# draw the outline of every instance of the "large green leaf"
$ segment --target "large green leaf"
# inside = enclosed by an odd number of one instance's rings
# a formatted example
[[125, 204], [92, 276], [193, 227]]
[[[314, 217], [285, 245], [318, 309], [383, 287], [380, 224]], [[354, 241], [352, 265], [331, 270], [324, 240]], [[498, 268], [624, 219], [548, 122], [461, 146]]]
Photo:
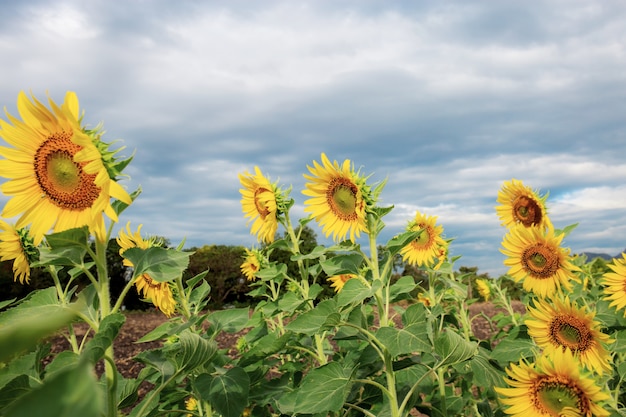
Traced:
[[247, 373], [241, 367], [236, 367], [228, 370], [225, 374], [212, 377], [207, 374], [202, 374], [198, 376], [194, 385], [204, 400], [209, 401], [216, 411], [224, 417], [240, 417], [244, 409], [248, 403], [248, 397], [250, 385], [250, 379]]
[[247, 308], [237, 308], [214, 311], [208, 318], [208, 320], [214, 322], [218, 328], [224, 331], [232, 333], [242, 330], [248, 323], [250, 315], [250, 310]]
[[49, 247], [41, 247], [39, 261], [33, 264], [33, 266], [47, 265], [72, 266], [82, 264], [85, 255], [89, 247], [89, 232], [87, 227], [75, 228], [45, 236]]
[[337, 362], [332, 362], [312, 370], [306, 375], [298, 389], [285, 395], [286, 398], [280, 400], [280, 405], [287, 405], [286, 409], [293, 407], [293, 413], [312, 414], [319, 414], [331, 411], [335, 412], [341, 409], [346, 399], [351, 384], [349, 375], [343, 367]]
[[0, 362], [7, 361], [20, 352], [33, 348], [40, 339], [53, 333], [62, 327], [68, 324], [76, 318], [76, 314], [73, 309], [57, 304], [55, 289], [51, 288], [52, 292], [47, 290], [39, 291], [26, 301], [11, 309], [0, 314]]
[[342, 274], [357, 274], [363, 260], [362, 255], [358, 254], [342, 254], [319, 262], [325, 273], [330, 277]]
[[199, 335], [189, 330], [185, 330], [178, 335], [179, 341], [169, 346], [164, 351], [169, 359], [173, 362], [178, 370], [189, 372], [203, 365], [211, 360], [217, 351], [217, 345], [214, 341], [205, 339]]
[[57, 373], [47, 380], [40, 386], [22, 396], [9, 406], [2, 414], [7, 417], [57, 416], [101, 417], [103, 408], [103, 400], [92, 367], [86, 362], [82, 362], [80, 365]]
[[390, 354], [394, 357], [405, 354], [420, 352], [428, 352], [432, 350], [432, 347], [428, 337], [427, 327], [426, 323], [414, 323], [403, 328], [387, 327], [382, 327], [376, 333], [376, 337], [386, 347]]
[[414, 240], [420, 235], [421, 231], [411, 231], [405, 232], [395, 236], [388, 241], [386, 245], [387, 249], [390, 253], [391, 257], [401, 251], [401, 249]]
[[492, 350], [491, 356], [493, 359], [503, 364], [507, 364], [510, 362], [517, 362], [523, 358], [528, 358], [533, 356], [537, 348], [533, 341], [529, 339], [519, 338], [512, 338], [508, 337], [500, 341], [496, 347]]
[[375, 281], [371, 287], [367, 287], [360, 279], [355, 278], [347, 280], [340, 292], [336, 295], [337, 305], [340, 307], [355, 303], [359, 303], [367, 298], [372, 297], [381, 285], [380, 281]]
[[468, 341], [455, 332], [445, 330], [435, 339], [435, 353], [440, 356], [440, 365], [451, 365], [465, 361], [476, 355], [478, 347], [476, 343], [471, 341]]
[[184, 252], [158, 247], [152, 247], [147, 249], [135, 248], [130, 248], [123, 252], [123, 256], [133, 264], [134, 272], [134, 278], [145, 273], [149, 274], [152, 279], [159, 282], [166, 282], [174, 280], [182, 274], [188, 265], [191, 252]]
[[287, 325], [285, 329], [298, 333], [306, 334], [310, 336], [328, 328], [337, 325], [341, 317], [337, 310], [336, 302], [332, 299], [321, 301], [314, 309], [301, 314], [294, 320]]
[[497, 386], [503, 386], [502, 380], [504, 373], [496, 367], [489, 357], [488, 353], [485, 349], [479, 348], [478, 354], [471, 358], [470, 365], [473, 372], [473, 380], [476, 385], [488, 389]]
[[256, 341], [250, 350], [243, 353], [239, 361], [239, 365], [243, 367], [253, 364], [262, 359], [270, 356], [282, 350], [286, 345], [290, 338], [291, 333], [286, 333], [279, 337], [276, 333], [269, 333]]
[[414, 290], [418, 286], [415, 282], [415, 277], [408, 275], [402, 277], [395, 282], [390, 288], [390, 301], [392, 302], [407, 298], [410, 292]]
[[618, 353], [626, 352], [626, 330], [617, 330], [614, 334], [613, 336], [615, 340], [613, 341], [615, 342], [610, 345], [612, 351]]
[[93, 364], [94, 364], [103, 357], [106, 349], [112, 345], [114, 340], [117, 336], [121, 327], [125, 321], [125, 315], [118, 313], [105, 317], [100, 324], [98, 331], [94, 336], [87, 344], [81, 355], [84, 359]]

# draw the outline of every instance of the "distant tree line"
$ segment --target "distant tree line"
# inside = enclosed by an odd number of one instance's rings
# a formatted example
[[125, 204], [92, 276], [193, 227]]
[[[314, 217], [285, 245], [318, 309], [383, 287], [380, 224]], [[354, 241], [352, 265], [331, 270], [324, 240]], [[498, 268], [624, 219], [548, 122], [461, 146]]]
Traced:
[[[184, 279], [188, 279], [208, 270], [205, 279], [211, 287], [210, 308], [221, 308], [227, 305], [250, 305], [258, 301], [247, 295], [251, 288], [249, 283], [239, 269], [245, 253], [245, 247], [229, 245], [205, 245], [201, 247], [193, 247], [186, 250], [195, 252], [190, 256], [189, 266], [184, 275]], [[30, 284], [22, 284], [13, 281], [12, 261], [0, 262], [0, 301], [14, 298], [19, 299], [26, 296], [35, 289], [46, 288], [54, 285], [49, 275], [40, 268], [32, 268]], [[133, 272], [123, 266], [117, 242], [113, 238], [109, 243], [107, 256], [112, 299], [116, 300]], [[422, 289], [426, 290], [428, 286], [428, 278], [426, 272], [406, 263], [398, 254], [394, 260], [394, 271], [392, 279], [396, 280], [403, 276], [412, 276]], [[468, 298], [480, 298], [476, 285], [476, 279], [491, 279], [487, 273], [479, 273], [478, 268], [462, 266], [455, 273], [468, 288]], [[270, 255], [270, 261], [287, 264], [289, 275], [295, 277], [299, 276], [296, 263], [290, 261], [290, 252], [283, 249], [274, 249]], [[317, 246], [316, 233], [309, 227], [305, 225], [300, 234], [300, 247], [303, 254], [309, 253]], [[154, 305], [142, 301], [135, 290], [130, 290], [126, 296], [124, 303], [125, 308], [131, 310], [140, 310], [151, 309]], [[521, 286], [505, 276], [500, 281], [501, 285], [513, 299], [519, 299], [522, 295]], [[598, 277], [608, 271], [608, 260], [598, 257], [588, 263], [588, 267]], [[326, 282], [326, 276], [322, 274], [321, 279], [317, 281], [323, 286], [325, 295], [332, 296], [333, 291]], [[89, 280], [84, 276], [76, 281], [79, 290], [83, 287], [89, 285]], [[60, 280], [67, 282], [68, 277], [64, 271], [60, 271]], [[169, 246], [169, 241], [162, 237], [165, 247]]]

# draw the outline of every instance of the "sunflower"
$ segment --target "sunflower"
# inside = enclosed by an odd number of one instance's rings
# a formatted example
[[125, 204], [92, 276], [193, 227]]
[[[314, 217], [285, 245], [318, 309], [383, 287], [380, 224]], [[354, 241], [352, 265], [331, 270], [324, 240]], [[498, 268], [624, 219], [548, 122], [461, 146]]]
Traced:
[[486, 280], [482, 279], [476, 279], [476, 284], [478, 291], [480, 295], [484, 300], [484, 301], [488, 301], [490, 299], [491, 295], [491, 288], [489, 284]]
[[509, 407], [504, 411], [510, 415], [520, 417], [571, 416], [600, 417], [611, 415], [598, 402], [611, 398], [595, 384], [592, 378], [582, 373], [576, 363], [573, 353], [568, 349], [557, 349], [552, 356], [542, 355], [534, 365], [522, 362], [518, 365], [512, 364], [506, 370], [508, 388], [495, 387], [496, 392], [500, 395], [500, 402]]
[[38, 250], [33, 244], [33, 240], [28, 234], [27, 229], [17, 229], [0, 219], [0, 261], [4, 261], [13, 260], [13, 266], [14, 280], [19, 280], [21, 284], [29, 283], [30, 277], [30, 263], [34, 261], [38, 258]]
[[496, 207], [496, 211], [501, 221], [503, 226], [510, 227], [520, 223], [526, 227], [536, 226], [541, 227], [547, 227], [550, 223], [547, 213], [545, 202], [547, 195], [541, 196], [529, 187], [524, 185], [522, 181], [513, 179], [510, 181], [505, 181], [502, 187], [498, 193], [497, 202], [502, 205]]
[[56, 232], [87, 225], [100, 241], [106, 239], [103, 213], [116, 222], [117, 216], [110, 203], [110, 198], [116, 198], [126, 203], [131, 204], [130, 196], [116, 181], [112, 180], [103, 162], [103, 156], [88, 134], [80, 126], [78, 99], [74, 92], [67, 92], [64, 103], [60, 107], [49, 98], [50, 111], [33, 96], [31, 100], [21, 91], [16, 104], [23, 122], [8, 114], [7, 115], [12, 124], [0, 119], [0, 136], [14, 148], [0, 147], [0, 175], [10, 179], [1, 186], [2, 192], [12, 197], [7, 203], [1, 215], [6, 218], [21, 216], [15, 225], [19, 229], [31, 223], [30, 232], [34, 239], [34, 244], [39, 245], [44, 235], [52, 229]]
[[[187, 411], [197, 411], [198, 409], [198, 401], [193, 397], [188, 397], [185, 401], [185, 407]], [[187, 415], [186, 413], [186, 417], [191, 417], [195, 415], [195, 414], [188, 413]]]
[[278, 227], [278, 210], [279, 190], [275, 184], [270, 183], [269, 179], [265, 177], [256, 165], [254, 175], [247, 172], [239, 175], [240, 182], [244, 188], [240, 190], [242, 197], [241, 203], [243, 212], [248, 219], [248, 223], [253, 222], [251, 229], [251, 234], [256, 234], [259, 241], [270, 243], [274, 241], [276, 232]]
[[569, 349], [578, 356], [581, 363], [589, 369], [592, 369], [600, 374], [611, 371], [610, 355], [602, 344], [610, 342], [610, 337], [599, 330], [601, 324], [594, 319], [596, 313], [588, 311], [586, 307], [579, 308], [566, 297], [564, 300], [557, 299], [551, 304], [542, 299], [535, 308], [530, 307], [528, 312], [530, 318], [526, 319], [525, 324], [527, 325], [529, 334], [546, 355], [552, 355], [555, 350]]
[[[151, 301], [157, 307], [168, 317], [172, 315], [175, 311], [176, 304], [170, 287], [167, 282], [159, 282], [151, 278], [149, 274], [145, 273], [136, 278], [134, 283], [138, 292], [146, 299]], [[141, 237], [140, 233], [142, 225], [140, 225], [135, 233], [132, 233], [129, 222], [126, 227], [126, 233], [122, 228], [116, 240], [120, 248], [119, 253], [122, 257], [124, 252], [128, 249], [136, 247], [142, 249], [146, 249], [157, 246], [161, 246], [161, 242], [154, 238], [145, 239]], [[123, 259], [123, 266], [133, 267], [133, 263], [126, 259]]]
[[246, 248], [246, 254], [243, 262], [240, 267], [241, 271], [246, 277], [248, 281], [254, 281], [258, 272], [261, 268], [261, 253], [256, 250], [250, 250]]
[[572, 289], [570, 279], [577, 279], [574, 274], [580, 269], [571, 263], [570, 251], [560, 247], [564, 234], [556, 236], [552, 227], [545, 229], [538, 227], [526, 227], [519, 225], [511, 228], [502, 243], [504, 249], [499, 250], [509, 258], [504, 260], [504, 264], [510, 267], [508, 272], [516, 282], [523, 281], [523, 288], [527, 291], [531, 291], [541, 297], [550, 297], [560, 290], [561, 286], [568, 290]]
[[[618, 309], [624, 309], [626, 306], [626, 253], [622, 253], [622, 259], [614, 259], [612, 263], [607, 265], [612, 271], [604, 273], [602, 280], [604, 297], [607, 301], [611, 301], [610, 306]], [[626, 318], [626, 308], [624, 311], [624, 315]]]
[[327, 279], [333, 283], [329, 286], [334, 289], [336, 293], [340, 292], [344, 286], [347, 281], [354, 278], [357, 278], [357, 275], [353, 274], [339, 274], [341, 275], [336, 275], [329, 278]]
[[313, 160], [313, 167], [307, 166], [311, 175], [303, 174], [308, 181], [305, 185], [304, 195], [312, 197], [305, 201], [304, 212], [310, 212], [312, 217], [319, 223], [326, 238], [332, 233], [334, 241], [340, 241], [348, 238], [354, 242], [356, 238], [360, 237], [361, 232], [367, 233], [366, 220], [366, 209], [371, 192], [365, 181], [358, 173], [353, 170], [350, 160], [346, 159], [341, 166], [337, 161], [331, 162], [323, 152], [321, 155], [322, 165]]
[[423, 293], [419, 293], [417, 297], [417, 301], [421, 303], [425, 306], [428, 307], [432, 306], [433, 303], [432, 302], [428, 295], [426, 293], [422, 292]]
[[441, 225], [436, 225], [437, 216], [429, 216], [416, 211], [415, 218], [408, 223], [407, 231], [421, 231], [418, 237], [401, 249], [400, 253], [405, 261], [412, 265], [423, 266], [421, 265], [433, 266], [435, 260], [437, 260], [437, 266], [441, 265], [447, 251], [447, 242], [442, 238], [443, 228]]

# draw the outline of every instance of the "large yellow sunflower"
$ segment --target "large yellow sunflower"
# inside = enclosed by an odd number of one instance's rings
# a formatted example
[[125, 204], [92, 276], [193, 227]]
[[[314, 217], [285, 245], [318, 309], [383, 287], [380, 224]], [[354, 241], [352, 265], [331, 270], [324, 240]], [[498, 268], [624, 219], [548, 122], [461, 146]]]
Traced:
[[311, 175], [303, 174], [308, 181], [305, 185], [304, 195], [312, 197], [305, 201], [304, 212], [310, 212], [312, 217], [319, 223], [326, 238], [332, 233], [334, 241], [340, 241], [348, 238], [353, 242], [359, 237], [361, 232], [367, 233], [366, 220], [366, 209], [369, 192], [365, 183], [365, 179], [360, 177], [358, 173], [353, 170], [350, 160], [346, 159], [341, 166], [337, 161], [331, 162], [323, 152], [321, 155], [322, 165], [313, 160], [313, 167], [307, 166]]
[[14, 280], [20, 279], [20, 284], [29, 283], [30, 277], [30, 262], [36, 260], [38, 252], [33, 242], [26, 229], [17, 229], [0, 219], [0, 261], [4, 261], [13, 260], [13, 266]]
[[329, 278], [328, 279], [331, 283], [330, 287], [334, 289], [335, 292], [340, 292], [345, 285], [346, 282], [351, 279], [356, 278], [357, 278], [357, 275], [353, 274], [339, 274], [341, 275], [336, 275]]
[[603, 286], [604, 297], [607, 301], [611, 301], [610, 306], [614, 307], [619, 310], [624, 308], [624, 315], [626, 318], [626, 253], [622, 253], [622, 258], [614, 259], [612, 263], [608, 264], [611, 271], [604, 274], [601, 282]]
[[496, 207], [496, 211], [501, 221], [503, 226], [510, 227], [517, 224], [521, 224], [527, 227], [535, 226], [542, 227], [547, 227], [550, 223], [547, 213], [545, 202], [547, 195], [541, 196], [529, 187], [524, 185], [522, 181], [513, 179], [510, 181], [505, 181], [502, 187], [498, 193], [497, 202], [502, 205]]
[[436, 224], [437, 216], [429, 216], [416, 211], [415, 218], [408, 223], [407, 231], [421, 231], [418, 237], [402, 248], [400, 252], [404, 261], [410, 264], [419, 266], [426, 265], [432, 267], [437, 259], [437, 266], [442, 263], [441, 254], [447, 252], [446, 248], [447, 244], [443, 237], [443, 226]]
[[117, 217], [109, 202], [112, 197], [131, 204], [130, 196], [117, 182], [111, 179], [103, 162], [103, 155], [80, 125], [78, 100], [74, 92], [67, 92], [64, 103], [59, 107], [49, 98], [50, 110], [34, 97], [30, 100], [23, 91], [19, 93], [17, 105], [22, 121], [8, 114], [9, 123], [0, 119], [0, 137], [14, 147], [0, 147], [0, 175], [10, 179], [1, 186], [2, 192], [11, 197], [1, 214], [8, 218], [20, 216], [15, 226], [19, 229], [31, 223], [30, 229], [35, 245], [39, 245], [44, 235], [52, 229], [56, 232], [87, 225], [100, 241], [106, 239], [103, 212], [115, 222]]
[[551, 356], [543, 355], [533, 364], [522, 362], [518, 365], [512, 363], [506, 371], [509, 378], [505, 379], [509, 388], [495, 387], [496, 392], [500, 395], [500, 401], [507, 406], [506, 413], [518, 417], [557, 417], [566, 416], [603, 417], [611, 414], [598, 403], [611, 398], [595, 382], [591, 377], [582, 374], [571, 351], [558, 349]]
[[277, 196], [278, 190], [275, 184], [270, 183], [269, 179], [265, 177], [256, 165], [254, 175], [247, 172], [239, 175], [240, 182], [244, 188], [240, 190], [242, 197], [241, 203], [243, 212], [248, 219], [248, 223], [253, 222], [251, 229], [251, 234], [257, 234], [258, 240], [269, 244], [274, 241], [276, 232], [278, 227], [278, 213]]
[[571, 279], [577, 279], [574, 273], [580, 269], [572, 264], [569, 250], [560, 247], [564, 235], [555, 236], [553, 228], [544, 229], [540, 227], [526, 227], [518, 225], [511, 228], [503, 240], [502, 244], [504, 249], [499, 250], [509, 258], [504, 260], [504, 264], [510, 267], [508, 272], [516, 282], [523, 281], [523, 288], [527, 291], [531, 291], [541, 297], [550, 297], [560, 290], [561, 286], [571, 291]]
[[530, 318], [525, 320], [529, 334], [546, 355], [552, 355], [557, 350], [570, 349], [588, 369], [592, 369], [600, 374], [611, 371], [611, 356], [602, 344], [610, 342], [610, 337], [600, 331], [600, 323], [594, 319], [595, 313], [590, 311], [585, 307], [578, 308], [567, 296], [564, 300], [555, 299], [552, 304], [544, 300], [539, 301], [536, 307], [530, 307], [528, 311]]
[[[152, 279], [149, 274], [145, 273], [135, 279], [134, 283], [138, 292], [146, 299], [151, 301], [157, 307], [168, 317], [172, 315], [175, 311], [176, 304], [170, 286], [168, 282], [160, 282]], [[134, 234], [131, 230], [129, 221], [126, 226], [126, 231], [121, 229], [116, 240], [120, 248], [119, 254], [122, 256], [127, 249], [134, 248], [147, 249], [151, 247], [160, 246], [161, 242], [153, 238], [146, 239], [142, 238], [140, 233], [142, 225], [140, 225]], [[123, 265], [133, 267], [133, 263], [124, 258]]]
[[256, 279], [256, 275], [261, 268], [261, 260], [260, 262], [261, 255], [259, 251], [255, 250], [250, 250], [246, 248], [246, 254], [244, 258], [244, 262], [240, 266], [241, 271], [246, 277], [248, 281], [253, 281]]

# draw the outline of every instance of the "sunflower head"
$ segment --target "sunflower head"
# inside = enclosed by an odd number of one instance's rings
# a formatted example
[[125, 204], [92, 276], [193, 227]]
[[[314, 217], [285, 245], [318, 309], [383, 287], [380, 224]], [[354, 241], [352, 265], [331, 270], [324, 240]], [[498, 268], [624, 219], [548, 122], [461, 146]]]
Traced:
[[[145, 273], [137, 277], [134, 283], [138, 292], [146, 299], [149, 300], [167, 316], [171, 316], [175, 311], [176, 307], [176, 302], [173, 296], [172, 291], [168, 282], [161, 282], [154, 280], [149, 274]], [[126, 230], [121, 229], [116, 240], [120, 248], [119, 254], [123, 257], [124, 252], [128, 249], [133, 248], [147, 249], [153, 247], [162, 246], [162, 241], [155, 238], [150, 238], [144, 239], [140, 234], [142, 225], [133, 233], [130, 227], [130, 222], [127, 223]], [[124, 258], [123, 265], [133, 267], [132, 262]]]
[[20, 284], [29, 283], [30, 277], [30, 265], [39, 259], [39, 251], [35, 245], [32, 238], [29, 234], [27, 228], [17, 229], [0, 219], [0, 261], [13, 260], [13, 265], [14, 281], [20, 280]]
[[489, 284], [486, 280], [482, 279], [476, 279], [476, 284], [478, 291], [480, 295], [484, 300], [484, 301], [488, 301], [490, 299], [491, 295], [491, 288]]
[[248, 224], [252, 221], [251, 234], [257, 235], [258, 240], [267, 243], [273, 243], [279, 222], [284, 214], [293, 202], [288, 196], [288, 191], [284, 191], [278, 187], [277, 183], [271, 183], [269, 179], [255, 165], [255, 173], [250, 175], [249, 171], [239, 175], [240, 182], [243, 187], [240, 191], [242, 196], [241, 204], [243, 212], [248, 220]]
[[345, 285], [346, 282], [351, 279], [356, 278], [357, 278], [357, 274], [339, 274], [341, 275], [336, 275], [329, 278], [328, 279], [331, 283], [330, 287], [334, 289], [336, 293], [340, 292]]
[[437, 216], [429, 216], [417, 211], [415, 217], [408, 224], [406, 230], [409, 231], [420, 232], [416, 239], [415, 239], [401, 249], [400, 253], [405, 261], [412, 265], [422, 266], [424, 265], [438, 269], [441, 265], [447, 256], [447, 250], [448, 244], [443, 237], [443, 226], [436, 224]]
[[547, 194], [541, 197], [538, 192], [533, 190], [529, 187], [524, 185], [522, 181], [513, 179], [510, 181], [505, 181], [502, 187], [498, 193], [497, 202], [502, 205], [496, 207], [496, 211], [501, 221], [503, 226], [511, 227], [517, 224], [521, 224], [526, 227], [547, 227], [550, 223], [547, 213], [545, 202], [547, 198]]
[[509, 273], [516, 282], [523, 281], [523, 286], [526, 291], [531, 291], [541, 297], [550, 297], [563, 288], [570, 291], [572, 287], [570, 280], [579, 280], [575, 273], [581, 270], [571, 262], [571, 257], [568, 250], [561, 247], [563, 234], [556, 236], [552, 227], [546, 229], [538, 227], [525, 227], [520, 224], [511, 228], [503, 240], [501, 252], [509, 258], [504, 260], [504, 264], [510, 267]]
[[552, 355], [555, 350], [571, 350], [586, 368], [591, 369], [600, 374], [611, 371], [611, 356], [603, 345], [611, 341], [608, 335], [601, 332], [601, 324], [594, 319], [595, 313], [590, 311], [584, 306], [580, 308], [567, 297], [563, 299], [557, 298], [552, 302], [545, 300], [539, 300], [537, 306], [528, 308], [528, 318], [525, 322], [529, 334], [546, 355]]
[[606, 416], [610, 414], [599, 403], [610, 398], [595, 382], [591, 376], [582, 373], [571, 350], [556, 350], [552, 356], [543, 355], [533, 364], [522, 362], [518, 365], [512, 364], [506, 371], [509, 378], [505, 380], [510, 387], [495, 387], [496, 392], [500, 395], [500, 401], [507, 406], [506, 413], [517, 417], [538, 416], [583, 416], [587, 417], [598, 416]]
[[78, 100], [74, 92], [68, 92], [63, 103], [59, 106], [49, 98], [49, 109], [35, 98], [29, 99], [22, 91], [18, 97], [17, 105], [22, 121], [8, 114], [10, 123], [0, 119], [0, 136], [12, 147], [0, 147], [0, 175], [10, 179], [2, 185], [2, 191], [11, 198], [2, 211], [2, 217], [19, 217], [15, 227], [21, 228], [29, 224], [34, 243], [38, 245], [51, 228], [56, 232], [87, 225], [92, 233], [100, 240], [106, 239], [103, 212], [115, 222], [118, 218], [109, 201], [113, 197], [130, 204], [130, 196], [119, 184], [110, 178], [103, 162], [103, 156], [86, 131], [80, 125]]
[[626, 253], [622, 253], [622, 258], [616, 258], [607, 266], [611, 269], [602, 276], [601, 284], [603, 285], [603, 291], [605, 300], [610, 301], [610, 306], [623, 311], [625, 318], [626, 316]]
[[244, 261], [240, 267], [241, 271], [248, 281], [253, 281], [256, 279], [256, 275], [261, 268], [264, 262], [264, 258], [262, 254], [259, 250], [253, 249], [251, 250], [246, 248], [245, 251]]
[[354, 169], [350, 160], [346, 159], [341, 165], [336, 161], [331, 162], [323, 152], [321, 156], [322, 163], [313, 160], [313, 167], [307, 165], [310, 175], [303, 175], [308, 180], [302, 193], [310, 198], [305, 203], [304, 211], [309, 213], [320, 225], [326, 237], [332, 234], [334, 241], [341, 241], [347, 238], [354, 242], [362, 233], [367, 233], [366, 214], [375, 202], [371, 188], [367, 184], [367, 179]]

